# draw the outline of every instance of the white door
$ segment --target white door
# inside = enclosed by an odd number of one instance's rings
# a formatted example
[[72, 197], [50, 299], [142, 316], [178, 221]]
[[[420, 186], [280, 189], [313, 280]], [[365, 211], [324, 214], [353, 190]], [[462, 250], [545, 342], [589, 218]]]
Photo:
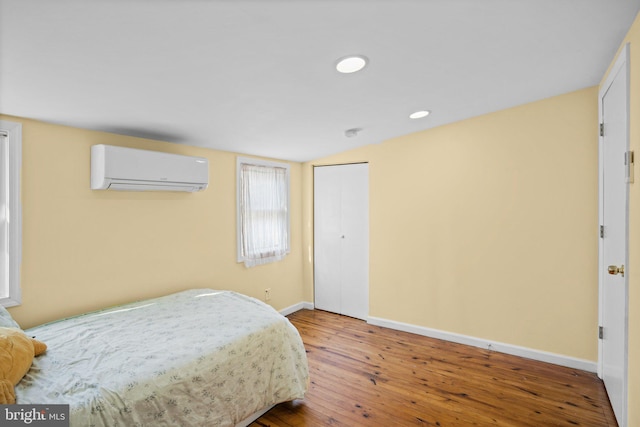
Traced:
[[627, 371], [628, 265], [628, 185], [627, 181], [628, 119], [628, 61], [625, 48], [611, 71], [611, 75], [600, 91], [600, 109], [602, 128], [600, 142], [600, 222], [602, 226], [600, 244], [600, 324], [602, 328], [600, 347], [600, 374], [605, 384], [609, 398], [620, 426], [626, 426], [627, 400]]
[[369, 225], [368, 216], [368, 163], [314, 167], [314, 265], [315, 307], [321, 309], [366, 320], [368, 316]]

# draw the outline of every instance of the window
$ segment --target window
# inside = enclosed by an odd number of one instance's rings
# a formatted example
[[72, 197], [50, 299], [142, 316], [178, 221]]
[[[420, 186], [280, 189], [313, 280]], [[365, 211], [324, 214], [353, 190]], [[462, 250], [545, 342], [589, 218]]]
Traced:
[[237, 260], [244, 263], [248, 267], [269, 263], [283, 259], [290, 250], [289, 203], [289, 164], [270, 162], [254, 159], [237, 157]]
[[12, 306], [20, 304], [21, 300], [20, 283], [21, 243], [21, 222], [20, 183], [22, 132], [22, 124], [0, 120], [0, 303], [4, 306]]

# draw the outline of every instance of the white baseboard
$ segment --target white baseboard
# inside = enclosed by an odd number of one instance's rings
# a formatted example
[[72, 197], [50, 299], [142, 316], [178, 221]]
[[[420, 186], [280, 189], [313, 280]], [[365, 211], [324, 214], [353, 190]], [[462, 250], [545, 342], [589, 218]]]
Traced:
[[286, 316], [302, 309], [306, 309], [313, 310], [314, 308], [314, 304], [310, 302], [301, 302], [288, 307], [283, 309], [279, 311], [283, 316]]
[[482, 348], [531, 359], [595, 373], [597, 370], [597, 362], [557, 354], [488, 340], [445, 331], [374, 317], [368, 317], [368, 323], [374, 325], [416, 334], [429, 337]]

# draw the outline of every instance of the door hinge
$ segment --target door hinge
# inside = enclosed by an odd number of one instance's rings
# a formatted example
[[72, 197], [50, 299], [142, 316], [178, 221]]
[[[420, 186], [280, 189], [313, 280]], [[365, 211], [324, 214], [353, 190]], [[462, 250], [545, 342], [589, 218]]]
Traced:
[[598, 335], [599, 339], [603, 339], [603, 326], [599, 326], [598, 329]]
[[600, 225], [599, 232], [600, 238], [604, 238], [604, 225]]
[[629, 183], [633, 183], [634, 181], [634, 151], [626, 151], [624, 156], [626, 177], [626, 182]]
[[604, 123], [600, 123], [599, 128], [599, 132], [601, 137], [605, 136], [604, 135]]

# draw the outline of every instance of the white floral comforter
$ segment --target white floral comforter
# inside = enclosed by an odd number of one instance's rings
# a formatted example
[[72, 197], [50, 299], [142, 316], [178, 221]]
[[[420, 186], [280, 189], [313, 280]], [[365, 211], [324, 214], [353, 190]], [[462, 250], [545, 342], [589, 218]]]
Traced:
[[279, 402], [302, 398], [308, 386], [308, 368], [305, 350], [298, 332], [289, 321], [269, 306], [255, 299], [232, 292], [201, 289], [192, 290], [75, 317], [29, 329], [25, 333], [47, 343], [48, 349], [45, 354], [36, 358], [30, 371], [16, 387], [17, 403], [48, 404], [70, 404], [70, 426], [231, 426], [257, 411]]

